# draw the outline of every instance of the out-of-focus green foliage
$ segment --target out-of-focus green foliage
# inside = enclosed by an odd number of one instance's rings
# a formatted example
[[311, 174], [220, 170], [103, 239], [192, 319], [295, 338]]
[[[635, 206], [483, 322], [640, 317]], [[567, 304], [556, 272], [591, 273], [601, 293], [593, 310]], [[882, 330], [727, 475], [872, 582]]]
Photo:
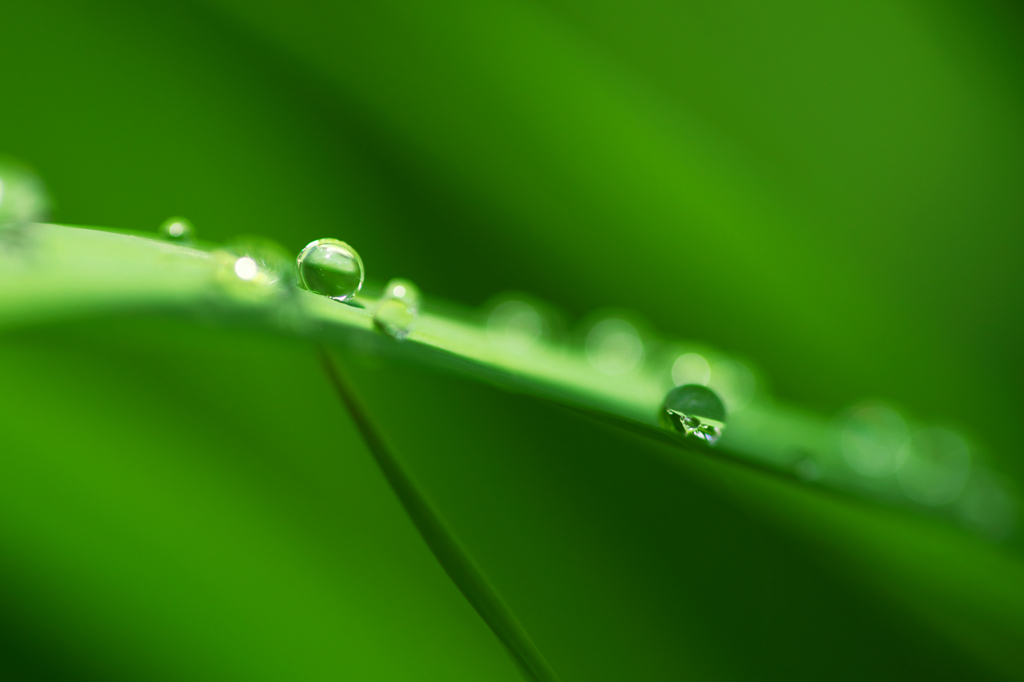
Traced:
[[[967, 429], [1001, 469], [1024, 482], [1018, 429], [1024, 373], [1020, 352], [1024, 232], [1024, 30], [1016, 7], [992, 2], [681, 2], [312, 2], [3, 0], [0, 4], [0, 151], [32, 163], [53, 189], [56, 222], [154, 230], [168, 215], [187, 215], [206, 240], [260, 233], [296, 252], [314, 237], [337, 236], [358, 248], [372, 277], [409, 276], [427, 292], [475, 305], [504, 288], [527, 290], [579, 315], [607, 305], [631, 307], [668, 334], [708, 341], [757, 361], [784, 397], [829, 413], [865, 396], [885, 396], [926, 419]], [[513, 664], [436, 564], [372, 463], [307, 347], [273, 338], [137, 319], [5, 332], [0, 342], [0, 611], [3, 662], [12, 677], [170, 679], [515, 679]], [[392, 441], [563, 679], [929, 678], [1015, 677], [1024, 667], [1024, 607], [1012, 597], [1022, 569], [1005, 551], [920, 520], [807, 491], [720, 463], [671, 459], [656, 446], [555, 408], [370, 360], [359, 385]]]
[[384, 481], [324, 377], [314, 350], [303, 344], [162, 322], [115, 321], [6, 333], [0, 353], [5, 393], [0, 422], [4, 450], [0, 462], [0, 525], [3, 627], [0, 663], [4, 679], [380, 679], [519, 679], [511, 660], [434, 560]]
[[[420, 475], [425, 493], [435, 500], [563, 679], [596, 680], [647, 679], [957, 679], [1017, 674], [1024, 662], [1018, 643], [1024, 635], [1024, 567], [973, 538], [896, 513], [768, 477], [735, 465], [640, 439], [565, 409], [454, 382], [407, 366], [377, 365], [357, 362], [357, 385], [396, 449]], [[394, 411], [395, 396], [420, 407], [413, 411]]]

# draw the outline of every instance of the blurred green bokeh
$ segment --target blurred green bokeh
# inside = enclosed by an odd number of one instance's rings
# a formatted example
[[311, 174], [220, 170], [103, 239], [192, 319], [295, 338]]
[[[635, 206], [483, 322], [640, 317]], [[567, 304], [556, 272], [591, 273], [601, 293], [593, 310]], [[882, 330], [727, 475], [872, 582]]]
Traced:
[[[314, 238], [338, 237], [358, 248], [371, 278], [409, 277], [427, 293], [474, 306], [508, 288], [547, 299], [578, 320], [596, 307], [630, 307], [668, 337], [697, 339], [748, 358], [772, 381], [775, 395], [829, 414], [866, 397], [887, 398], [922, 420], [966, 431], [999, 469], [1024, 484], [1019, 427], [1024, 398], [1024, 267], [1024, 13], [1013, 3], [891, 0], [867, 3], [514, 0], [355, 3], [265, 0], [0, 2], [0, 151], [34, 165], [53, 191], [55, 222], [155, 231], [168, 215], [188, 216], [205, 240], [264, 234], [296, 252]], [[65, 325], [3, 334], [0, 439], [1, 664], [25, 678], [296, 679], [514, 679], [518, 673], [436, 564], [376, 470], [305, 346], [293, 342], [146, 318]], [[361, 385], [399, 448], [565, 679], [964, 678], [1024, 676], [1024, 605], [1010, 598], [1022, 575], [1017, 557], [922, 521], [778, 484], [717, 463], [669, 465], [655, 448], [575, 416], [406, 368], [368, 367]], [[508, 433], [509, 414], [521, 420], [522, 433]]]

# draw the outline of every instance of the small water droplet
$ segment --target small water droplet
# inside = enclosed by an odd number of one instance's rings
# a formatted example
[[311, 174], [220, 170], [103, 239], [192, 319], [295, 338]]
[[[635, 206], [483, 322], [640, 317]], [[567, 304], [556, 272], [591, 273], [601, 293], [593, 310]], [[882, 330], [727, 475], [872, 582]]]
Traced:
[[725, 430], [726, 410], [721, 398], [712, 390], [699, 384], [688, 384], [671, 389], [667, 394], [660, 411], [659, 421], [665, 427], [682, 433], [687, 436], [692, 436], [711, 444], [715, 444]]
[[900, 415], [891, 409], [882, 405], [870, 404], [853, 409], [842, 428], [840, 439], [841, 450], [846, 462], [857, 472], [868, 477], [882, 477], [894, 473], [899, 463], [900, 450], [906, 441], [908, 433], [906, 424]]
[[341, 241], [327, 238], [315, 241], [306, 246], [299, 255], [296, 262], [300, 283], [310, 291], [343, 302], [355, 296], [362, 287], [364, 276], [363, 264], [357, 252], [347, 244]]
[[495, 306], [487, 317], [487, 333], [491, 344], [517, 355], [522, 355], [534, 348], [542, 339], [544, 332], [544, 319], [536, 307], [525, 301], [512, 299], [504, 301]]
[[677, 357], [672, 366], [671, 373], [673, 382], [677, 387], [686, 384], [694, 384], [707, 385], [711, 377], [711, 368], [708, 362], [702, 355], [695, 353], [686, 353]]
[[380, 301], [375, 308], [373, 314], [373, 323], [378, 330], [400, 340], [407, 336], [413, 325], [417, 316], [416, 312], [408, 305], [400, 299], [392, 298]]
[[[236, 273], [240, 279], [248, 281], [258, 279], [264, 284], [268, 285], [292, 282], [295, 276], [292, 257], [286, 249], [272, 239], [251, 235], [243, 235], [233, 239], [224, 246], [222, 250], [240, 257], [236, 263]], [[237, 268], [242, 259], [248, 259], [253, 265], [246, 263], [241, 265], [242, 273]], [[242, 276], [251, 273], [249, 277]]]
[[271, 240], [259, 237], [244, 236], [236, 238], [212, 254], [220, 261], [216, 280], [225, 292], [238, 299], [253, 302], [262, 302], [292, 290], [284, 286], [295, 278], [292, 257], [282, 247]]
[[812, 457], [806, 456], [801, 456], [793, 466], [793, 470], [797, 477], [802, 480], [811, 482], [819, 480], [822, 475], [821, 467]]
[[965, 441], [957, 434], [942, 428], [929, 428], [914, 433], [906, 443], [899, 454], [900, 463], [897, 472], [897, 478], [905, 493], [912, 499], [923, 504], [935, 506], [948, 503], [957, 498], [964, 488], [969, 475], [971, 466], [969, 449]]
[[0, 158], [0, 229], [7, 229], [45, 220], [48, 214], [50, 202], [46, 188], [40, 177], [25, 165], [12, 159]]
[[956, 507], [960, 517], [966, 524], [996, 539], [1002, 539], [1008, 536], [1015, 526], [1017, 512], [1017, 502], [1011, 491], [1011, 484], [992, 472], [980, 467], [973, 467], [965, 488], [956, 501]]
[[608, 318], [594, 325], [587, 336], [585, 350], [589, 362], [598, 371], [609, 376], [618, 376], [642, 367], [645, 355], [644, 344], [639, 333], [634, 325], [624, 320], [616, 318]]
[[414, 325], [418, 315], [421, 298], [419, 290], [412, 282], [402, 279], [392, 279], [385, 288], [383, 296], [375, 308], [373, 314], [373, 323], [378, 330], [400, 340], [406, 337]]
[[418, 312], [420, 308], [422, 299], [422, 295], [419, 289], [415, 284], [408, 280], [400, 278], [396, 278], [389, 281], [385, 287], [383, 292], [382, 299], [394, 299], [402, 301], [411, 307], [414, 311]]
[[171, 217], [164, 221], [161, 225], [159, 229], [160, 234], [166, 239], [183, 243], [190, 243], [194, 241], [196, 237], [196, 231], [193, 225], [188, 219], [181, 217]]

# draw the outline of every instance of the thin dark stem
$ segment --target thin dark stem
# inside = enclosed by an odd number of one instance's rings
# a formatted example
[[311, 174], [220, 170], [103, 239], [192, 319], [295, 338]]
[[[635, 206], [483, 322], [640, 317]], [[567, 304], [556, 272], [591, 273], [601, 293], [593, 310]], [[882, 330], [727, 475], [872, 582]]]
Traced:
[[367, 412], [343, 376], [342, 368], [322, 349], [321, 362], [335, 390], [348, 410], [374, 458], [416, 527], [441, 565], [461, 592], [505, 646], [525, 675], [537, 682], [555, 682], [559, 679], [522, 626], [466, 550], [418, 488], [399, 460], [393, 456], [370, 419]]

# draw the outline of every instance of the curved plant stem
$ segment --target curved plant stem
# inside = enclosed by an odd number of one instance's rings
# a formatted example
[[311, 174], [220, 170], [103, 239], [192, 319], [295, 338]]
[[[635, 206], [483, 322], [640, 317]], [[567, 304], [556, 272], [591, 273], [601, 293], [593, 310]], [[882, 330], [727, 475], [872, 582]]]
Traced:
[[365, 409], [345, 378], [341, 366], [322, 348], [320, 354], [322, 364], [337, 394], [348, 410], [359, 431], [384, 475], [428, 546], [454, 583], [507, 649], [525, 675], [536, 682], [555, 682], [559, 679], [515, 616], [460, 542], [416, 485], [403, 465], [390, 451]]
[[[666, 372], [646, 371], [611, 377], [594, 369], [582, 349], [543, 343], [520, 355], [494, 346], [484, 325], [471, 314], [430, 299], [409, 334], [401, 342], [375, 331], [372, 312], [379, 299], [365, 294], [348, 306], [294, 287], [286, 279], [293, 266], [286, 260], [264, 275], [243, 283], [232, 270], [239, 254], [207, 245], [197, 247], [170, 243], [146, 236], [36, 223], [0, 234], [0, 329], [43, 322], [51, 319], [136, 309], [176, 310], [225, 322], [269, 328], [331, 344], [398, 357], [607, 416], [650, 432], [657, 428], [657, 414], [666, 391], [674, 385]], [[916, 503], [904, 491], [894, 475], [874, 477], [858, 473], [845, 461], [839, 445], [839, 422], [775, 401], [760, 391], [749, 404], [729, 415], [728, 426], [714, 451], [818, 485], [904, 506], [974, 528], [995, 538], [1006, 537], [1013, 528], [1018, 502], [1006, 484], [981, 462], [972, 461], [971, 475], [958, 502], [932, 507]]]

